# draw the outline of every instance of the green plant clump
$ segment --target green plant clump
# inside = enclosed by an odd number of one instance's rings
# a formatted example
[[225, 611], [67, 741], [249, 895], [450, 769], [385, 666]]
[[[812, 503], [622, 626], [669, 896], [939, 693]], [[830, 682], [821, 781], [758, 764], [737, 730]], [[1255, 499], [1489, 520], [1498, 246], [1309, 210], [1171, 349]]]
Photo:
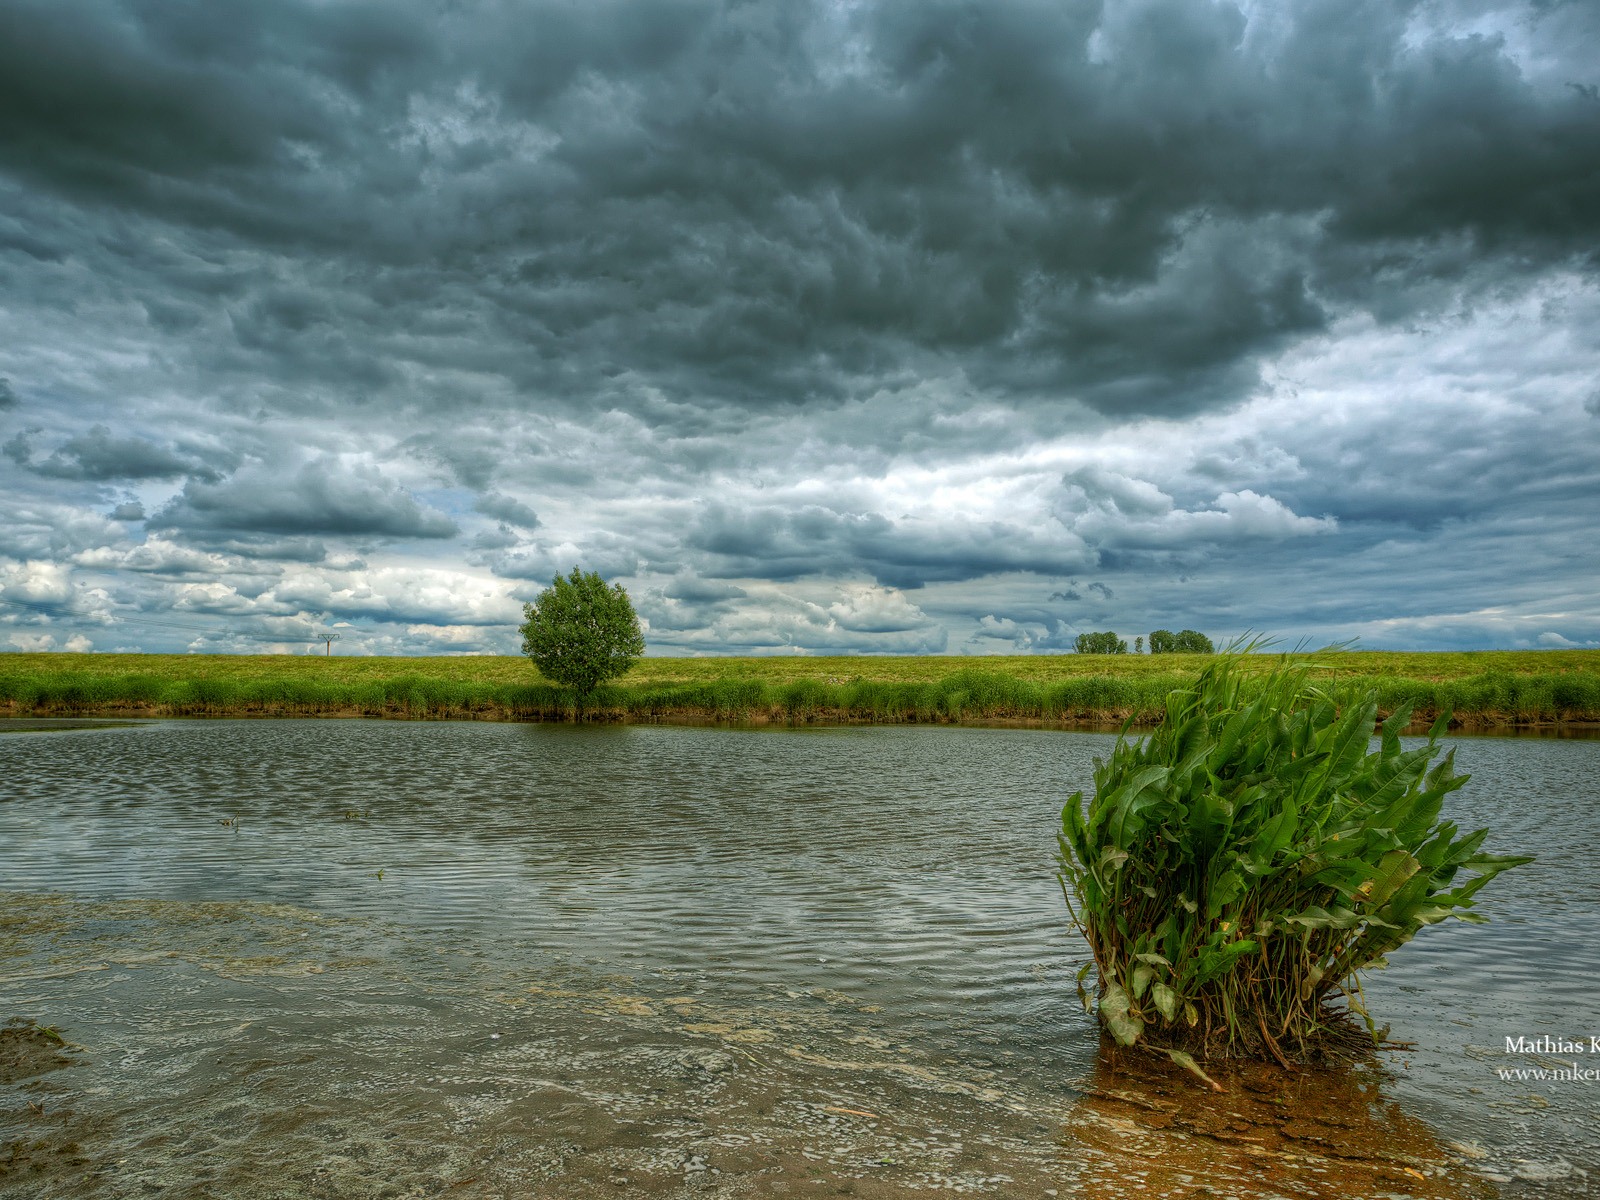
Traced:
[[1358, 972], [1377, 966], [1425, 926], [1450, 917], [1473, 922], [1472, 896], [1498, 873], [1532, 859], [1481, 853], [1487, 829], [1460, 836], [1454, 823], [1439, 818], [1445, 797], [1468, 779], [1453, 770], [1453, 751], [1434, 764], [1446, 718], [1436, 722], [1425, 745], [1406, 750], [1399, 739], [1410, 709], [1399, 709], [1382, 725], [1380, 746], [1370, 751], [1378, 700], [1370, 689], [1334, 697], [1312, 683], [1309, 667], [1283, 657], [1265, 669], [1231, 653], [1210, 664], [1193, 684], [1170, 693], [1161, 724], [1142, 742], [1121, 738], [1108, 761], [1097, 762], [1094, 797], [1085, 808], [1080, 792], [1064, 806], [1060, 840], [1062, 884], [1073, 919], [1089, 942], [1094, 958], [1079, 974], [1080, 994], [1090, 968], [1098, 968], [1098, 1015], [1117, 1043], [1162, 1049], [1192, 1068], [1193, 1054], [1305, 1060], [1351, 1052], [1365, 1040], [1346, 1014], [1357, 1013], [1377, 1042], [1388, 1032], [1376, 1028], [1362, 1001]]

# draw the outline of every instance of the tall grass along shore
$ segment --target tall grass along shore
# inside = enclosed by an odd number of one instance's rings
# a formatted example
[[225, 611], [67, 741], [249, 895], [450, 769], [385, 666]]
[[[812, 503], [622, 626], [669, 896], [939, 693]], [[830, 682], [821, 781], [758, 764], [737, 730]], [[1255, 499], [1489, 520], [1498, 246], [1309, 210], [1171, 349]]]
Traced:
[[[695, 720], [794, 723], [910, 723], [999, 722], [1066, 726], [1159, 721], [1169, 692], [1192, 683], [1208, 660], [1204, 655], [1149, 656], [860, 657], [645, 659], [617, 683], [601, 687], [585, 705], [583, 719], [647, 721]], [[51, 653], [0, 655], [0, 716], [356, 716], [413, 719], [570, 720], [576, 716], [573, 693], [543, 679], [524, 657], [356, 658]], [[1451, 712], [1453, 727], [1474, 729], [1600, 724], [1600, 651], [1402, 653], [1349, 651], [1317, 657], [1313, 668], [1329, 687], [1375, 691], [1381, 717], [1408, 706], [1420, 725]]]

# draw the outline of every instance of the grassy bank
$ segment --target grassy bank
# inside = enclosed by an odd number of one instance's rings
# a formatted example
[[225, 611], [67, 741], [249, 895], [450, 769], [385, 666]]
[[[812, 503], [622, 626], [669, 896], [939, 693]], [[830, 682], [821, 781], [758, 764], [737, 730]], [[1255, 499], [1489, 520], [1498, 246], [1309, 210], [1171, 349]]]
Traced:
[[[1014, 721], [1064, 725], [1158, 719], [1168, 691], [1193, 679], [1207, 659], [1200, 656], [893, 657], [644, 659], [618, 683], [601, 689], [590, 704], [592, 715], [607, 719], [897, 723], [908, 722]], [[571, 693], [542, 679], [526, 659], [513, 657], [345, 658], [266, 656], [6, 654], [0, 657], [0, 711], [14, 715], [361, 716], [422, 719], [564, 720], [574, 716]], [[1422, 722], [1448, 708], [1465, 727], [1600, 722], [1600, 651], [1417, 653], [1347, 652], [1324, 657], [1318, 672], [1335, 684], [1373, 687], [1384, 715], [1409, 702]]]

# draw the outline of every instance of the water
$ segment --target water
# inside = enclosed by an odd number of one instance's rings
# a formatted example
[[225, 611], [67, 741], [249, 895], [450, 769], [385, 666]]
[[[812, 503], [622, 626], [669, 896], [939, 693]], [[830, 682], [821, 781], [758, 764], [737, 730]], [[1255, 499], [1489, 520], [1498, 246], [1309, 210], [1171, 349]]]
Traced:
[[[305, 721], [178, 721], [0, 736], [0, 888], [5, 894], [0, 1010], [62, 1027], [76, 1064], [33, 1078], [6, 1132], [31, 1146], [0, 1179], [20, 1194], [434, 1194], [782, 1194], [790, 1189], [886, 1196], [937, 1188], [1014, 1195], [1177, 1188], [1194, 1173], [1228, 1176], [1239, 1194], [1355, 1195], [1353, 1182], [1281, 1116], [1250, 1159], [1208, 1160], [1217, 1132], [1191, 1128], [1192, 1079], [1162, 1081], [1130, 1111], [1179, 1105], [1179, 1118], [1138, 1130], [1178, 1175], [1129, 1174], [1128, 1073], [1107, 1066], [1071, 982], [1087, 952], [1068, 927], [1052, 859], [1059, 808], [1113, 741], [1101, 734], [917, 727], [785, 730]], [[1595, 920], [1600, 903], [1600, 829], [1593, 741], [1461, 739], [1457, 763], [1475, 775], [1450, 812], [1464, 827], [1493, 826], [1492, 847], [1539, 854], [1540, 862], [1497, 879], [1479, 903], [1492, 925], [1430, 928], [1367, 983], [1369, 1006], [1416, 1050], [1391, 1058], [1382, 1078], [1297, 1083], [1292, 1105], [1363, 1113], [1362, 1149], [1333, 1157], [1377, 1163], [1370, 1194], [1466, 1195], [1499, 1179], [1504, 1194], [1583, 1195], [1600, 1170], [1600, 1083], [1502, 1082], [1495, 1069], [1541, 1065], [1536, 1056], [1505, 1053], [1506, 1036], [1600, 1037]]]

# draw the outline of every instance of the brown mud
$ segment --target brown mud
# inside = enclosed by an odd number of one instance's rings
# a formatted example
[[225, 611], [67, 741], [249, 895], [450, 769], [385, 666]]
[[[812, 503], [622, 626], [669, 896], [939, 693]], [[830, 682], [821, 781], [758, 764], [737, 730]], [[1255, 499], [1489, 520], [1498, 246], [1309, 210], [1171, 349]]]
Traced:
[[16, 1017], [0, 1028], [0, 1191], [9, 1192], [39, 1179], [81, 1173], [88, 1161], [73, 1136], [74, 1113], [62, 1104], [64, 1090], [47, 1077], [77, 1062], [70, 1046], [56, 1029]]
[[1294, 1070], [1240, 1063], [1206, 1065], [1224, 1091], [1202, 1095], [1186, 1071], [1149, 1056], [1106, 1050], [1100, 1058], [1083, 1097], [1068, 1118], [1066, 1143], [1082, 1161], [1081, 1196], [1094, 1198], [1131, 1196], [1268, 1198], [1286, 1196], [1320, 1200], [1389, 1196], [1460, 1200], [1498, 1196], [1498, 1190], [1470, 1166], [1483, 1152], [1471, 1143], [1448, 1143], [1383, 1095], [1381, 1070], [1369, 1067]]
[[[15, 701], [0, 701], [0, 731], [31, 732], [78, 727], [94, 722], [102, 726], [138, 721], [168, 719], [274, 719], [432, 721], [482, 721], [500, 723], [574, 723], [573, 715], [534, 715], [499, 706], [444, 708], [424, 713], [402, 707], [311, 706], [261, 704], [188, 709], [162, 705], [110, 703], [84, 706], [20, 705]], [[1117, 733], [1125, 727], [1139, 732], [1154, 728], [1160, 717], [1113, 709], [1082, 709], [1050, 718], [1020, 717], [919, 717], [914, 714], [868, 717], [825, 712], [799, 717], [783, 711], [751, 711], [732, 716], [693, 709], [656, 711], [647, 715], [602, 711], [585, 712], [586, 723], [766, 728], [849, 727], [928, 725], [970, 728], [1044, 729], [1065, 731]], [[1500, 714], [1459, 714], [1449, 721], [1450, 733], [1473, 735], [1513, 734], [1565, 738], [1600, 738], [1600, 721], [1575, 719], [1531, 720]], [[1408, 736], [1425, 736], [1432, 726], [1433, 714], [1413, 720], [1401, 732]], [[1389, 714], [1379, 712], [1379, 723]]]

